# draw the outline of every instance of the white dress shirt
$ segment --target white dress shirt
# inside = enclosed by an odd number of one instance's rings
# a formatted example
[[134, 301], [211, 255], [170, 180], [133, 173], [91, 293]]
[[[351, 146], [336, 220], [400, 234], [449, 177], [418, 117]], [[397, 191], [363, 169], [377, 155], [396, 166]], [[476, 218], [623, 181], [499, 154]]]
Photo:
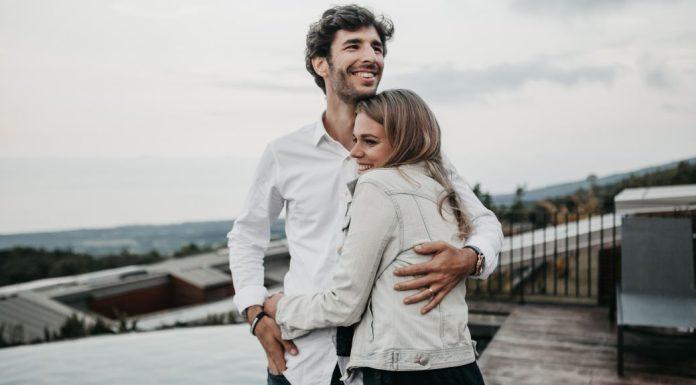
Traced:
[[[302, 294], [315, 293], [330, 288], [333, 272], [339, 257], [339, 249], [343, 242], [342, 226], [350, 193], [345, 185], [357, 177], [357, 165], [343, 146], [328, 135], [321, 120], [275, 140], [268, 144], [261, 158], [243, 209], [228, 234], [229, 258], [235, 292], [234, 302], [240, 311], [254, 305], [261, 305], [268, 294], [264, 284], [263, 254], [270, 241], [270, 228], [285, 207], [285, 229], [291, 258], [289, 270], [284, 279], [284, 291], [289, 294]], [[297, 357], [286, 354], [287, 368], [283, 375], [294, 385], [328, 385], [337, 362], [335, 347], [335, 328], [317, 330], [294, 341], [299, 351]], [[503, 239], [500, 223], [492, 212], [484, 207], [466, 183], [445, 158], [445, 165], [451, 172], [451, 179], [465, 209], [472, 218], [472, 232], [466, 243], [478, 247], [486, 257], [485, 269], [479, 278], [484, 279], [493, 272], [496, 266]]]

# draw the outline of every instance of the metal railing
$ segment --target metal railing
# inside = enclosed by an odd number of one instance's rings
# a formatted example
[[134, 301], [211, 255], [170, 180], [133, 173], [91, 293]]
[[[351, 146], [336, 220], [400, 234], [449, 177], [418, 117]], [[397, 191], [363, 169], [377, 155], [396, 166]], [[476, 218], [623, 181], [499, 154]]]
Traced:
[[496, 270], [485, 280], [466, 280], [470, 298], [490, 298], [519, 301], [554, 301], [588, 303], [602, 303], [610, 298], [616, 276], [616, 262], [619, 255], [621, 217], [613, 212], [598, 214], [586, 214], [575, 212], [565, 212], [552, 215], [541, 215], [537, 213], [508, 215], [502, 220], [505, 236], [502, 250], [499, 256]]

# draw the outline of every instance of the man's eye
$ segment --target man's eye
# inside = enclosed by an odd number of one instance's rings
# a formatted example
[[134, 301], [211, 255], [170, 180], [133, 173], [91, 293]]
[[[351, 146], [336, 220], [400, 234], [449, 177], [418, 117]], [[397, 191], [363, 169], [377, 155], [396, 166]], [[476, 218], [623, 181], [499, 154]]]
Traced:
[[357, 143], [357, 139], [354, 137], [353, 136], [352, 141], [354, 144]]
[[375, 46], [374, 51], [378, 53], [382, 53], [383, 51], [382, 47], [376, 47]]

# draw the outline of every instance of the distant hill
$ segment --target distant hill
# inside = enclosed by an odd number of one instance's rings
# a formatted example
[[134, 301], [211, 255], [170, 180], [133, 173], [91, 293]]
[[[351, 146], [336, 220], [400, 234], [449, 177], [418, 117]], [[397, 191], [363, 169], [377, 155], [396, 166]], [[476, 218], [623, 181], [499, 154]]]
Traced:
[[[101, 229], [90, 229], [52, 232], [0, 235], [0, 250], [20, 246], [50, 249], [71, 249], [76, 252], [100, 256], [111, 254], [116, 254], [125, 249], [134, 254], [143, 254], [153, 250], [165, 255], [171, 254], [186, 245], [193, 243], [202, 248], [209, 247], [223, 247], [226, 243], [226, 234], [232, 227], [234, 221], [210, 221], [163, 225], [135, 225]], [[527, 202], [570, 195], [582, 188], [590, 188], [590, 181], [582, 180], [526, 191], [523, 200]], [[599, 186], [611, 185], [627, 178], [631, 175], [640, 176], [650, 173], [676, 167], [679, 162], [673, 162], [666, 164], [645, 168], [631, 172], [614, 174], [596, 179], [595, 184]], [[492, 196], [494, 205], [509, 205], [513, 202], [514, 194], [502, 194]], [[272, 228], [272, 238], [285, 238], [284, 227], [284, 220], [279, 219]], [[696, 165], [696, 157], [684, 160], [691, 165]]]
[[[523, 197], [523, 201], [528, 202], [532, 202], [545, 199], [570, 195], [580, 189], [588, 189], [591, 185], [590, 180], [586, 180], [564, 183], [526, 191]], [[676, 167], [679, 162], [684, 161], [692, 165], [696, 165], [696, 157], [645, 168], [630, 172], [620, 173], [614, 174], [596, 179], [595, 184], [598, 186], [604, 186], [616, 183], [627, 178], [631, 175], [640, 176], [650, 173]], [[493, 195], [492, 200], [495, 205], [504, 205], [508, 206], [512, 204], [514, 199], [514, 193], [506, 194]]]
[[[208, 222], [190, 222], [178, 224], [158, 225], [132, 225], [101, 229], [91, 229], [51, 232], [0, 235], [0, 249], [5, 249], [17, 246], [51, 249], [71, 249], [76, 252], [85, 253], [97, 256], [111, 254], [116, 254], [125, 249], [134, 254], [142, 254], [154, 250], [162, 254], [171, 254], [186, 245], [193, 243], [200, 247], [220, 247], [226, 245], [226, 235], [233, 226], [233, 221], [212, 221]], [[279, 219], [272, 228], [272, 238], [284, 238], [284, 220]]]

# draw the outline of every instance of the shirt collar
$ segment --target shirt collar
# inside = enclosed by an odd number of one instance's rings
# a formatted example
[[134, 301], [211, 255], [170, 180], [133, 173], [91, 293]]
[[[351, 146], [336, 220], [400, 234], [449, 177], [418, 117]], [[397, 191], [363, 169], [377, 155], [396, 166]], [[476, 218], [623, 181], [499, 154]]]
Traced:
[[328, 135], [325, 128], [323, 123], [323, 119], [324, 113], [322, 113], [318, 121], [315, 125], [314, 127], [313, 138], [312, 143], [316, 146], [318, 146], [322, 138], [326, 135]]
[[347, 187], [351, 197], [355, 194], [354, 193], [358, 180], [358, 178], [356, 178], [348, 183], [347, 182]]

